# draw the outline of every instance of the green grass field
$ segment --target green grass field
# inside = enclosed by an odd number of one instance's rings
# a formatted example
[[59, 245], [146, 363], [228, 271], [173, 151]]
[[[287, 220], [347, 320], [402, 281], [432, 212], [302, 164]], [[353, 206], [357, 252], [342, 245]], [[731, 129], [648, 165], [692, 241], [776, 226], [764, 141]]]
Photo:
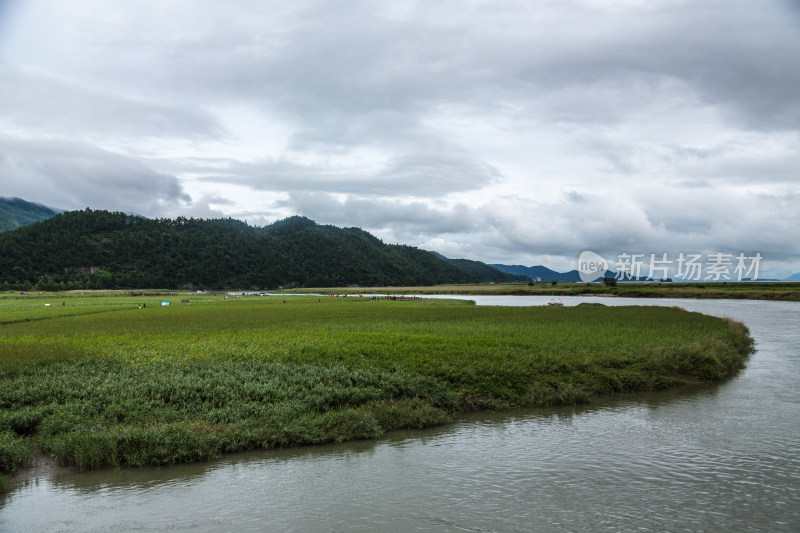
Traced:
[[[192, 306], [178, 303], [185, 297], [71, 296], [0, 298], [0, 473], [13, 472], [39, 453], [50, 454], [62, 463], [84, 469], [197, 461], [234, 451], [378, 437], [388, 430], [425, 427], [446, 422], [454, 414], [467, 410], [580, 403], [599, 395], [647, 390], [725, 379], [741, 368], [753, 345], [744, 325], [673, 308], [645, 307], [480, 307], [459, 300], [372, 301], [368, 298], [191, 296]], [[162, 298], [172, 301], [169, 307], [160, 306]]]

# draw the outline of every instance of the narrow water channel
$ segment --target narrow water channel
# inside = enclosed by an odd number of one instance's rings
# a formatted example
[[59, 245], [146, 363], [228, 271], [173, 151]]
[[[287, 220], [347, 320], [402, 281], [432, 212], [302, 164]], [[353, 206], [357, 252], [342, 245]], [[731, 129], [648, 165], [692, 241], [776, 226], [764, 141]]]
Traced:
[[[800, 531], [800, 303], [755, 301], [577, 298], [564, 298], [565, 305], [594, 301], [610, 305], [676, 305], [690, 310], [742, 320], [750, 328], [758, 349], [741, 373], [726, 383], [707, 387], [618, 397], [588, 406], [530, 410], [466, 417], [446, 426], [424, 431], [392, 433], [382, 440], [231, 455], [210, 463], [150, 469], [79, 473], [45, 472], [0, 498], [0, 532], [55, 531], [206, 531], [210, 532], [285, 531]], [[544, 305], [548, 297], [468, 297], [481, 305]]]

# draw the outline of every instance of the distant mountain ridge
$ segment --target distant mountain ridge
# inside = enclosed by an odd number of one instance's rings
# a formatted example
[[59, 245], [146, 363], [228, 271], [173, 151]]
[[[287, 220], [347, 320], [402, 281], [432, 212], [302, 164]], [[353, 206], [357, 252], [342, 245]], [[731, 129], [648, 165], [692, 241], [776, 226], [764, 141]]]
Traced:
[[[466, 259], [452, 259], [436, 252], [424, 252], [413, 247], [396, 245], [387, 258], [386, 249], [376, 252], [384, 244], [368, 233], [356, 228], [338, 228], [320, 225], [304, 217], [292, 217], [263, 228], [252, 228], [243, 222], [231, 219], [209, 220], [179, 219], [171, 221], [165, 219], [153, 221], [134, 214], [112, 213], [130, 220], [155, 224], [177, 225], [194, 232], [202, 225], [215, 234], [222, 226], [257, 235], [256, 240], [268, 240], [270, 234], [284, 239], [283, 245], [276, 248], [283, 252], [285, 247], [301, 257], [301, 266], [285, 254], [280, 260], [289, 259], [283, 270], [295, 272], [292, 279], [273, 275], [283, 268], [273, 264], [268, 270], [273, 274], [248, 277], [233, 273], [225, 279], [220, 278], [213, 282], [242, 289], [246, 285], [230, 285], [235, 282], [254, 281], [250, 286], [257, 286], [256, 279], [262, 281], [282, 279], [287, 285], [306, 286], [323, 286], [349, 284], [372, 285], [425, 285], [424, 279], [437, 279], [436, 283], [504, 283], [542, 281], [582, 282], [578, 271], [558, 272], [542, 265], [533, 266], [492, 264]], [[25, 255], [15, 255], [24, 244], [13, 238], [8, 242], [16, 242], [17, 247], [0, 240], [0, 269], [11, 268], [15, 271], [0, 270], [0, 287], [33, 286], [41, 282], [47, 284], [72, 283], [74, 287], [87, 288], [92, 279], [105, 288], [144, 280], [140, 273], [152, 270], [152, 266], [142, 265], [137, 274], [130, 273], [140, 267], [125, 267], [111, 277], [99, 255], [95, 257], [95, 264], [84, 264], [85, 250], [93, 247], [84, 242], [86, 237], [58, 230], [63, 238], [75, 238], [84, 245], [61, 271], [49, 271], [43, 264], [32, 273], [25, 270], [31, 264], [23, 259], [17, 264], [11, 264]], [[55, 217], [63, 211], [18, 198], [0, 197], [0, 235]], [[302, 250], [291, 241], [295, 240], [318, 239], [322, 237], [324, 252], [321, 258], [311, 250]], [[161, 273], [156, 279], [169, 284], [182, 277], [176, 273], [168, 274]], [[369, 267], [360, 255], [369, 250], [371, 256], [382, 264]], [[347, 257], [347, 249], [360, 239], [362, 243], [353, 257]], [[314, 262], [331, 267], [331, 274], [326, 274], [311, 266]], [[206, 287], [213, 276], [204, 274], [196, 277]], [[175, 262], [193, 270], [197, 267], [178, 257]], [[800, 282], [800, 273], [796, 273], [782, 280]], [[46, 243], [51, 239], [40, 233], [35, 233], [25, 238], [44, 238]], [[447, 272], [427, 255], [449, 265]], [[41, 250], [27, 250], [34, 260]], [[150, 250], [141, 250], [141, 257], [150, 257]], [[70, 247], [57, 243], [51, 244], [60, 250]], [[615, 278], [616, 272], [606, 271], [605, 276]], [[87, 209], [81, 213], [109, 213]], [[404, 255], [416, 255], [410, 264]], [[652, 281], [644, 276], [632, 281]], [[238, 252], [228, 250], [225, 259]], [[96, 231], [102, 232], [109, 229], [96, 227]], [[155, 264], [159, 266], [163, 260], [160, 256]], [[193, 281], [184, 281], [183, 285], [192, 285]], [[410, 267], [414, 261], [424, 263]], [[28, 244], [41, 242], [29, 239]], [[186, 238], [173, 236], [177, 241]], [[341, 242], [340, 235], [348, 235]], [[135, 257], [130, 263], [139, 262]]]
[[539, 279], [544, 280], [573, 281], [567, 278], [565, 274], [557, 272], [541, 265], [533, 266], [494, 264], [489, 264], [489, 266], [510, 274], [524, 276], [531, 280]]
[[61, 211], [36, 203], [31, 202], [15, 197], [10, 198], [6, 197], [0, 197], [0, 232], [11, 230], [37, 222], [54, 216]]
[[[507, 273], [526, 277], [531, 281], [538, 281], [536, 280], [546, 281], [582, 282], [579, 271], [577, 270], [572, 270], [564, 273], [558, 272], [541, 265], [528, 267], [521, 265], [490, 264], [489, 266]], [[615, 273], [611, 271], [606, 271], [604, 277], [614, 277]], [[595, 281], [602, 280], [603, 276], [599, 276]], [[641, 280], [645, 278], [638, 278]]]
[[434, 256], [455, 266], [483, 283], [501, 283], [524, 282], [531, 281], [526, 275], [518, 275], [505, 272], [479, 261], [464, 259], [454, 259], [448, 258], [438, 252], [430, 251]]

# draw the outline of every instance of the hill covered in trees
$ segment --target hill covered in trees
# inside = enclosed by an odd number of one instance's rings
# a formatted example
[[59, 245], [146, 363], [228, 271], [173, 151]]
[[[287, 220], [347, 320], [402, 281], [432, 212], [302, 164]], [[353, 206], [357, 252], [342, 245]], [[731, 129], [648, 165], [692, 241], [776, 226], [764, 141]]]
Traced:
[[133, 288], [205, 289], [348, 286], [419, 285], [476, 282], [471, 275], [425, 251], [410, 246], [388, 245], [363, 230], [322, 225], [303, 217], [292, 217], [262, 228], [254, 227], [233, 219], [148, 219], [122, 213], [87, 209], [59, 214], [43, 221], [0, 234], [0, 289], [37, 290]]
[[448, 258], [441, 254], [432, 251], [431, 253], [437, 257], [457, 267], [479, 281], [485, 283], [502, 283], [525, 282], [531, 281], [530, 277], [523, 275], [517, 275], [505, 272], [479, 261], [464, 259], [454, 259]]
[[43, 220], [56, 215], [57, 211], [43, 205], [25, 201], [19, 198], [12, 198], [0, 197], [0, 232], [11, 230]]

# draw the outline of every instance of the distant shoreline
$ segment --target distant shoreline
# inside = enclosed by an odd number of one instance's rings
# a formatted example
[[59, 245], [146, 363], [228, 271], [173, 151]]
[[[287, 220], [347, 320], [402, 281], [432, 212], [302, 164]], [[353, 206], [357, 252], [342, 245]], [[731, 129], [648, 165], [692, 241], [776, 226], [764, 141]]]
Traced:
[[736, 299], [776, 300], [783, 301], [800, 301], [800, 282], [692, 282], [646, 283], [642, 282], [620, 283], [615, 287], [608, 287], [599, 283], [543, 282], [532, 283], [444, 285], [405, 287], [330, 287], [316, 288], [274, 289], [269, 292], [280, 294], [305, 293], [313, 292], [325, 294], [410, 294], [433, 295], [437, 294], [468, 295], [507, 295], [548, 296], [553, 297], [574, 296], [646, 298]]
[[453, 284], [423, 286], [381, 286], [309, 287], [252, 289], [232, 288], [220, 288], [198, 291], [192, 291], [161, 288], [98, 290], [74, 290], [57, 292], [37, 291], [0, 291], [0, 298], [61, 298], [116, 296], [178, 296], [199, 297], [234, 293], [251, 294], [307, 294], [362, 295], [375, 294], [400, 295], [449, 295], [546, 296], [551, 297], [580, 296], [642, 298], [729, 299], [769, 300], [774, 301], [800, 301], [800, 282], [756, 282], [620, 282], [614, 288], [599, 283], [551, 282], [519, 283]]

